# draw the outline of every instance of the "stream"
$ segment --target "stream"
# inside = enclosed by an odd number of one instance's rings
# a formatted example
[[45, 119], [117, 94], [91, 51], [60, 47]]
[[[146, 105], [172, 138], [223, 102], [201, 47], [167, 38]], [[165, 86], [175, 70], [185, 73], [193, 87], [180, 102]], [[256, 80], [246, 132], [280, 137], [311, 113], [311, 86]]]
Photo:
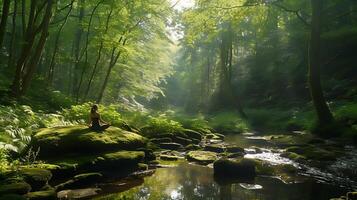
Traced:
[[94, 199], [100, 200], [122, 200], [126, 199], [145, 200], [153, 200], [160, 199], [164, 200], [199, 199], [211, 200], [215, 199], [228, 200], [318, 200], [324, 200], [344, 195], [346, 192], [357, 189], [356, 177], [357, 161], [357, 150], [353, 147], [349, 146], [345, 146], [346, 154], [335, 161], [324, 165], [324, 167], [317, 168], [297, 163], [289, 159], [281, 157], [280, 154], [283, 150], [273, 146], [261, 137], [256, 136], [249, 134], [244, 135], [234, 135], [225, 137], [225, 142], [235, 144], [245, 148], [246, 153], [245, 157], [263, 160], [268, 162], [273, 165], [277, 164], [290, 164], [299, 169], [299, 175], [302, 179], [293, 183], [285, 183], [277, 177], [259, 176], [255, 178], [254, 182], [247, 183], [241, 182], [223, 185], [216, 183], [213, 177], [213, 171], [212, 167], [197, 165], [186, 161], [180, 162], [177, 166], [165, 168], [157, 168], [153, 174], [142, 179], [129, 179], [125, 181], [111, 182], [110, 187], [106, 185], [101, 186], [104, 193]]

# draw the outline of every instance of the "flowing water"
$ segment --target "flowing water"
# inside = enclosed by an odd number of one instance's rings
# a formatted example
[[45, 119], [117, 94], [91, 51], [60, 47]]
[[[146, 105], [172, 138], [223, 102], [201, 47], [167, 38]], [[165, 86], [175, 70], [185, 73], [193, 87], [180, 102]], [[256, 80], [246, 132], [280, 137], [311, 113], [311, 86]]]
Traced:
[[[225, 140], [244, 147], [247, 154], [245, 157], [258, 159], [267, 161], [273, 164], [290, 164], [300, 169], [300, 176], [309, 177], [302, 182], [287, 184], [276, 178], [259, 176], [252, 182], [239, 182], [223, 185], [219, 185], [214, 179], [212, 168], [205, 166], [201, 166], [184, 162], [175, 167], [156, 169], [155, 173], [140, 180], [131, 180], [126, 182], [110, 183], [120, 188], [124, 186], [125, 189], [119, 189], [115, 192], [95, 198], [99, 200], [105, 199], [120, 200], [124, 199], [145, 200], [179, 200], [183, 199], [194, 200], [213, 200], [217, 199], [224, 200], [324, 200], [343, 195], [347, 192], [357, 188], [356, 182], [350, 176], [356, 175], [357, 161], [357, 149], [347, 146], [348, 153], [334, 162], [323, 168], [315, 168], [299, 164], [280, 156], [281, 150], [266, 142], [265, 138], [248, 135], [234, 136], [228, 136]], [[130, 185], [125, 187], [126, 184]]]

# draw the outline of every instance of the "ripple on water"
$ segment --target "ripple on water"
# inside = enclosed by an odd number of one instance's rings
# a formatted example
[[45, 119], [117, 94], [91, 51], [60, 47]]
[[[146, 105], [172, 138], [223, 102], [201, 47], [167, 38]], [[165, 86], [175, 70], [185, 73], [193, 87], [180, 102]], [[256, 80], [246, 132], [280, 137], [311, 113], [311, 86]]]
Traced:
[[[274, 153], [272, 150], [268, 149], [261, 149], [262, 151], [262, 153], [255, 153], [251, 154], [249, 153], [244, 156], [246, 158], [264, 160], [262, 161], [266, 161], [273, 165], [288, 164], [292, 165], [298, 168], [299, 168], [299, 165], [295, 162], [287, 158], [285, 158], [281, 156], [281, 152], [275, 150]], [[246, 152], [250, 152], [248, 148]]]
[[263, 187], [263, 186], [256, 184], [241, 183], [239, 184], [242, 188], [250, 190], [255, 190], [262, 189]]

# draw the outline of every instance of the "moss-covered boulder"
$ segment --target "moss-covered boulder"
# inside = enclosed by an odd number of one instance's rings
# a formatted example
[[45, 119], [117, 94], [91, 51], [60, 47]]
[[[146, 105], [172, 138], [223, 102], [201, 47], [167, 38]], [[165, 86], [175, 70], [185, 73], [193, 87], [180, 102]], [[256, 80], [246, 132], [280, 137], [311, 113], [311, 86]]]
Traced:
[[79, 155], [53, 160], [50, 162], [54, 162], [58, 165], [70, 172], [75, 173], [78, 171], [105, 170], [109, 170], [114, 169], [121, 170], [119, 169], [131, 170], [135, 170], [138, 164], [144, 160], [145, 154], [143, 151], [116, 151], [118, 152], [113, 152], [100, 154], [83, 156]]
[[231, 153], [239, 153], [243, 154], [245, 153], [244, 148], [234, 145], [227, 145], [226, 148], [226, 152]]
[[294, 165], [290, 164], [284, 164], [272, 165], [271, 163], [264, 161], [258, 160], [254, 160], [255, 162], [256, 168], [256, 172], [258, 175], [271, 176], [277, 177], [282, 181], [285, 183], [293, 183], [297, 181], [300, 177], [298, 177], [298, 170]]
[[17, 182], [19, 183], [2, 184], [0, 184], [0, 195], [9, 194], [18, 194], [20, 195], [28, 193], [31, 189], [31, 187], [28, 183], [22, 182]]
[[97, 195], [101, 192], [101, 189], [99, 188], [87, 188], [83, 189], [67, 190], [65, 190], [61, 191], [57, 193], [57, 197], [60, 199], [90, 199], [90, 197]]
[[172, 142], [172, 139], [168, 137], [165, 137], [161, 138], [154, 138], [150, 139], [150, 141], [156, 144], [163, 143], [168, 143]]
[[225, 148], [226, 149], [223, 145], [217, 144], [209, 144], [205, 146], [204, 149], [206, 151], [210, 151], [214, 152], [219, 153], [225, 152]]
[[231, 159], [222, 159], [218, 160], [213, 164], [214, 170], [214, 175], [216, 179], [228, 179], [226, 178], [233, 179], [253, 179], [256, 175], [255, 167], [255, 163], [254, 160], [247, 159], [243, 158], [235, 160]]
[[57, 199], [55, 190], [45, 190], [47, 191], [43, 191], [31, 192], [28, 193], [24, 196], [29, 200], [55, 200]]
[[145, 138], [135, 133], [123, 130], [115, 127], [111, 127], [102, 132], [97, 132], [93, 131], [87, 127], [78, 125], [79, 126], [73, 126], [59, 127], [43, 129], [35, 135], [32, 141], [32, 145], [35, 149], [40, 148], [40, 157], [49, 157], [73, 153], [90, 154], [107, 151], [128, 150], [133, 150], [145, 146], [146, 142]]
[[208, 151], [191, 151], [186, 154], [187, 160], [196, 162], [200, 164], [208, 164], [213, 162], [218, 159], [217, 153]]
[[88, 185], [92, 184], [101, 180], [103, 176], [101, 173], [91, 172], [92, 173], [87, 173], [75, 175], [73, 178], [65, 182], [60, 184], [55, 187], [56, 191], [67, 189], [72, 189], [84, 186], [88, 186]]
[[211, 133], [210, 134], [206, 134], [206, 138], [209, 139], [221, 140], [221, 138], [215, 134]]
[[191, 141], [193, 140], [182, 137], [178, 136], [174, 136], [173, 141], [180, 144], [185, 145], [191, 144], [193, 142]]
[[175, 161], [179, 159], [179, 157], [174, 155], [160, 155], [160, 159], [163, 160], [171, 161]]
[[196, 131], [188, 129], [186, 129], [182, 131], [188, 138], [192, 138], [194, 139], [201, 140], [202, 138], [202, 134]]
[[159, 147], [163, 149], [175, 150], [182, 149], [183, 147], [181, 144], [172, 142], [173, 143], [161, 143], [160, 142]]
[[36, 191], [40, 189], [46, 185], [51, 178], [52, 176], [51, 172], [49, 170], [38, 168], [24, 168], [20, 170], [21, 173], [24, 178], [25, 181], [31, 185], [32, 189], [32, 191]]
[[339, 153], [329, 149], [326, 149], [315, 146], [309, 145], [307, 145], [302, 147], [298, 146], [293, 146], [286, 149], [287, 152], [291, 152], [299, 155], [302, 156], [307, 159], [312, 160], [326, 161], [335, 160]]
[[188, 151], [197, 150], [201, 148], [199, 145], [194, 144], [190, 144], [186, 146], [185, 145], [185, 150]]

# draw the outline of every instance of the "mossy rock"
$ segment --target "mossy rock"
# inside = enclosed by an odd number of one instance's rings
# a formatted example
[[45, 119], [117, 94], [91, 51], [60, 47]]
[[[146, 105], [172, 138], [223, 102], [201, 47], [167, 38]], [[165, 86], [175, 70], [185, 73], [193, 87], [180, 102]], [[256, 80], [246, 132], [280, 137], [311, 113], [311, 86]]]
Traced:
[[161, 138], [156, 138], [150, 139], [150, 141], [156, 144], [163, 143], [167, 143], [172, 142], [172, 139], [168, 137], [165, 137]]
[[234, 145], [227, 145], [226, 147], [226, 151], [229, 153], [239, 153], [244, 154], [244, 148]]
[[192, 143], [192, 140], [184, 138], [185, 137], [175, 136], [174, 137], [173, 142], [175, 142], [183, 145], [187, 145]]
[[100, 173], [96, 172], [93, 172], [89, 173], [79, 174], [73, 177], [75, 178], [73, 179], [82, 181], [87, 182], [93, 182], [98, 181], [104, 176]]
[[48, 183], [52, 176], [52, 174], [49, 170], [37, 168], [24, 168], [20, 170], [20, 172], [24, 178], [26, 182], [30, 184], [32, 188], [32, 191], [36, 191], [40, 189]]
[[208, 134], [206, 134], [206, 138], [209, 139], [221, 140], [222, 139], [218, 136], [212, 133]]
[[138, 170], [145, 171], [149, 169], [149, 165], [145, 163], [138, 163]]
[[191, 151], [186, 154], [187, 160], [196, 162], [200, 164], [208, 164], [213, 162], [218, 159], [218, 157], [217, 153], [208, 151]]
[[189, 151], [193, 150], [197, 150], [201, 148], [199, 145], [194, 144], [190, 144], [186, 146], [185, 149], [185, 150]]
[[298, 169], [294, 166], [290, 164], [283, 164], [273, 165], [267, 162], [258, 160], [255, 160], [256, 170], [256, 171], [258, 175], [271, 176], [278, 177], [285, 183], [294, 183], [297, 177]]
[[338, 153], [333, 151], [324, 149], [319, 147], [312, 146], [308, 146], [300, 147], [294, 146], [286, 149], [286, 151], [295, 153], [304, 157], [307, 159], [312, 160], [324, 161], [328, 161], [335, 160], [338, 155], [337, 156]]
[[235, 160], [233, 159], [220, 159], [216, 161], [213, 164], [215, 181], [216, 180], [219, 182], [228, 182], [236, 180], [234, 179], [241, 180], [249, 180], [254, 179], [256, 175], [256, 171], [255, 169], [256, 165], [254, 160], [243, 158]]
[[50, 161], [73, 173], [77, 171], [103, 170], [115, 168], [120, 169], [126, 169], [131, 170], [136, 168], [138, 163], [144, 159], [145, 155], [144, 151], [119, 151], [107, 153], [88, 156], [82, 156], [80, 155], [62, 158], [57, 160]]
[[162, 160], [171, 161], [175, 161], [179, 159], [179, 157], [178, 156], [170, 155], [160, 155], [160, 159]]
[[210, 145], [206, 145], [204, 148], [205, 151], [209, 151], [219, 153], [225, 152], [225, 147], [221, 145], [217, 144], [208, 144]]
[[7, 195], [0, 196], [0, 200], [26, 200], [28, 199], [24, 197], [24, 196], [16, 194], [5, 194]]
[[55, 190], [45, 190], [47, 191], [43, 191], [31, 192], [28, 193], [24, 196], [29, 200], [55, 200], [57, 199]]
[[161, 143], [160, 142], [159, 147], [163, 149], [176, 150], [183, 148], [184, 147], [180, 144], [176, 143], [171, 142], [173, 143]]
[[225, 135], [218, 133], [213, 133], [218, 137], [220, 138], [218, 139], [224, 140], [225, 136]]
[[301, 134], [297, 135], [272, 135], [265, 137], [269, 139], [269, 141], [276, 145], [280, 147], [299, 146], [304, 146], [308, 144], [316, 138], [314, 135], [308, 134]]
[[194, 139], [201, 140], [202, 138], [202, 134], [197, 131], [192, 130], [188, 129], [186, 129], [182, 131], [185, 135], [187, 135], [188, 138], [192, 138]]
[[60, 184], [55, 187], [57, 191], [65, 189], [73, 189], [78, 187], [87, 186], [101, 180], [103, 176], [101, 173], [91, 172], [93, 173], [87, 173], [75, 175], [73, 178], [65, 182]]
[[19, 183], [2, 184], [0, 184], [0, 195], [7, 194], [18, 194], [20, 195], [28, 193], [31, 189], [31, 187], [28, 183], [24, 182], [17, 182]]
[[85, 154], [91, 154], [100, 152], [122, 150], [134, 150], [141, 147], [144, 147], [147, 141], [145, 138], [135, 133], [126, 131], [115, 127], [111, 127], [102, 132], [96, 132], [84, 126], [68, 126], [64, 127], [59, 127], [43, 129], [34, 136], [31, 144], [35, 149], [40, 148], [40, 157], [50, 157], [59, 155], [70, 154], [74, 152]]
[[119, 151], [117, 152], [109, 153], [105, 154], [101, 157], [97, 157], [94, 162], [96, 166], [102, 169], [103, 168], [108, 168], [106, 167], [113, 168], [129, 168], [139, 165], [137, 164], [141, 162], [144, 160], [145, 154], [143, 151]]
[[292, 152], [284, 152], [280, 155], [283, 157], [288, 158], [296, 162], [303, 163], [306, 161], [306, 157], [303, 156]]

